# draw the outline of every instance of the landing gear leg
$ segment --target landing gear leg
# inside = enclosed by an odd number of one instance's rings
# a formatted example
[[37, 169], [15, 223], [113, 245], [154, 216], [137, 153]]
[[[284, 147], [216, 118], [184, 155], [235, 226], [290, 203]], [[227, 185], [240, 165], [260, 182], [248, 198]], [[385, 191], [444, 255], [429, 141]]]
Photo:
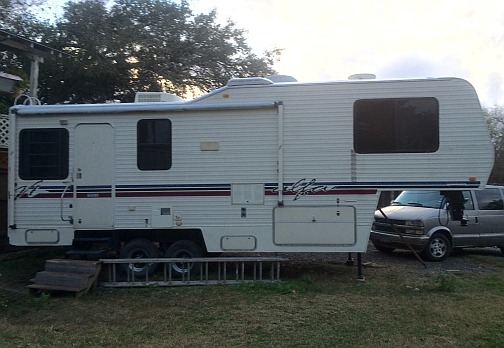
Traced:
[[349, 266], [353, 266], [354, 264], [354, 258], [353, 260], [352, 255], [349, 251], [348, 255], [345, 265]]
[[364, 282], [365, 280], [365, 279], [362, 273], [362, 264], [361, 253], [357, 253], [358, 265], [358, 274], [357, 281]]

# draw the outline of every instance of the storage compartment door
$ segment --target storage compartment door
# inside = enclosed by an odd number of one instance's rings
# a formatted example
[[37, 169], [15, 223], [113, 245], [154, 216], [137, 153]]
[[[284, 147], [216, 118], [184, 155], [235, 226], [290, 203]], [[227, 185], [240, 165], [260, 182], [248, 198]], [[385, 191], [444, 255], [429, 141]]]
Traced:
[[325, 206], [321, 207], [305, 206], [297, 206], [295, 207], [278, 207], [274, 209], [274, 243], [277, 245], [312, 245], [331, 246], [352, 245], [356, 243], [356, 235], [355, 208], [351, 206]]

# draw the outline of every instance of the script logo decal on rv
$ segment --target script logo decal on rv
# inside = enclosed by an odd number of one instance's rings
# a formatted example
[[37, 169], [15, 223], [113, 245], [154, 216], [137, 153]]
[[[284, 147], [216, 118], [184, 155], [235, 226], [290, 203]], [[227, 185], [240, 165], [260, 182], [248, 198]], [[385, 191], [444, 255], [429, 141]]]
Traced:
[[306, 195], [329, 191], [327, 185], [320, 185], [316, 184], [316, 179], [312, 179], [309, 181], [305, 178], [304, 178], [289, 186], [284, 187], [284, 193], [291, 193], [295, 195], [293, 200], [297, 200], [301, 197]]
[[15, 199], [22, 197], [22, 196], [31, 197], [34, 195], [35, 191], [36, 191], [42, 186], [40, 185], [43, 181], [44, 180], [40, 180], [36, 182], [29, 186], [27, 186], [27, 185], [16, 188], [15, 193]]

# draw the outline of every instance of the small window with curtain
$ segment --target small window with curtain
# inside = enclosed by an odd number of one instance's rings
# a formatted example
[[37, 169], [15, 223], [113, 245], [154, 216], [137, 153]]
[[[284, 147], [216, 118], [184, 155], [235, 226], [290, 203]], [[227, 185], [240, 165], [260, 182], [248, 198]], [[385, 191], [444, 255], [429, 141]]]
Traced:
[[68, 177], [69, 169], [69, 132], [65, 129], [22, 129], [19, 135], [19, 177], [24, 180], [53, 180], [64, 179]]
[[429, 153], [436, 152], [439, 147], [439, 108], [438, 99], [431, 97], [422, 97], [420, 98], [402, 98], [368, 99], [357, 100], [354, 104], [354, 149], [357, 153], [364, 154], [395, 153]]
[[137, 125], [137, 167], [141, 170], [167, 170], [171, 168], [172, 160], [171, 147], [172, 149], [171, 138], [171, 121], [167, 119], [141, 119]]

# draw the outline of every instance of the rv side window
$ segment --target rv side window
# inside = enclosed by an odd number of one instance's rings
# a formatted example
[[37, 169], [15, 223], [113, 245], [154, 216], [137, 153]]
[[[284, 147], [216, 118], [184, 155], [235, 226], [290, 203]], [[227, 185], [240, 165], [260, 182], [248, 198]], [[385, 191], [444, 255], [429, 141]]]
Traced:
[[20, 131], [19, 140], [20, 147], [19, 152], [19, 178], [26, 180], [51, 180], [64, 179], [68, 177], [69, 154], [69, 132], [65, 129], [25, 129]]
[[171, 121], [167, 119], [143, 119], [138, 122], [137, 127], [137, 165], [140, 170], [166, 170], [171, 168], [172, 157], [171, 154]]
[[383, 153], [427, 153], [436, 152], [439, 147], [439, 105], [436, 98], [426, 97], [424, 98], [401, 98], [379, 99], [367, 99], [357, 100], [354, 104], [354, 150], [358, 153], [364, 154]]

